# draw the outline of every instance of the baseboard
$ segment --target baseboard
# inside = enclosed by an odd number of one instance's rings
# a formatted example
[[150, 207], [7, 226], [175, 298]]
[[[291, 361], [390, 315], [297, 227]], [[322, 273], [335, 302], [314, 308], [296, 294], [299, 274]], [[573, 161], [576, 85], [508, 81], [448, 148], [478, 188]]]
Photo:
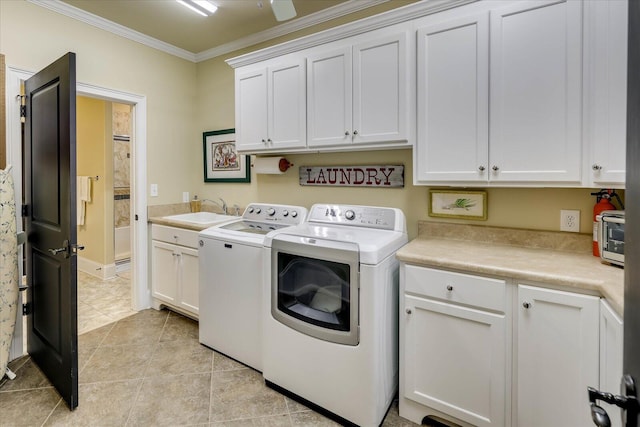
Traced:
[[114, 278], [116, 275], [116, 267], [115, 263], [104, 265], [88, 259], [82, 257], [78, 257], [78, 262], [77, 266], [78, 270], [103, 280]]

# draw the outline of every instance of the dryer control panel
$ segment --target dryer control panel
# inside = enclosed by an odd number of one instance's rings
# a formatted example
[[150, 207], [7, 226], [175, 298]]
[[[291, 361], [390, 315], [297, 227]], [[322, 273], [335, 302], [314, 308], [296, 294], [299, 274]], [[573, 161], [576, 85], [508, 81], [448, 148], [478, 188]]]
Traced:
[[394, 208], [351, 205], [316, 204], [312, 206], [307, 222], [310, 223], [336, 224], [399, 231], [405, 231], [405, 222], [404, 215], [401, 210]]

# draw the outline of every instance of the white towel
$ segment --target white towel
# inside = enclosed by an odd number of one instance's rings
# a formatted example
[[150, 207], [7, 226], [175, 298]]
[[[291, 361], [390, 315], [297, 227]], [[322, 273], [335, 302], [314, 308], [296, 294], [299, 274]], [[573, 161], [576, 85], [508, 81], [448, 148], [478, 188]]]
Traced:
[[77, 226], [84, 225], [85, 221], [86, 211], [86, 203], [91, 201], [91, 181], [90, 177], [86, 176], [77, 176], [77, 189], [76, 193], [77, 203]]

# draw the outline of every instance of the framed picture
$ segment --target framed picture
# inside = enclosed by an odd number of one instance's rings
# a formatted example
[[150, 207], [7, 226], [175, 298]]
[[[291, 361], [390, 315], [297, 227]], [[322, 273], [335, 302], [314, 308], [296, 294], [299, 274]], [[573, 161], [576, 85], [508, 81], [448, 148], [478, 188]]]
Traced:
[[428, 215], [432, 217], [440, 217], [464, 219], [487, 220], [487, 195], [486, 191], [469, 191], [441, 190], [429, 189], [429, 210]]
[[238, 154], [236, 149], [235, 134], [235, 129], [226, 129], [224, 130], [203, 132], [204, 169], [204, 182], [250, 182], [250, 157], [245, 155]]

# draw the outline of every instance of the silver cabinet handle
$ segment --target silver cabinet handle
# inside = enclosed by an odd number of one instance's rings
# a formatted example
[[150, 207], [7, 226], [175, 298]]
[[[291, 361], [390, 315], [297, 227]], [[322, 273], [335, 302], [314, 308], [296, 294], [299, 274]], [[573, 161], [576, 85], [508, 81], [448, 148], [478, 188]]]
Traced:
[[522, 302], [524, 303], [522, 304], [525, 309], [529, 309], [531, 306], [531, 304], [530, 303], [525, 301], [526, 302]]
[[406, 308], [405, 310], [406, 314], [412, 314], [412, 310], [410, 308]]
[[351, 135], [350, 134], [349, 131], [345, 131], [344, 135], [347, 136]]
[[499, 169], [500, 168], [496, 165], [493, 165], [492, 168], [493, 171], [498, 171]]
[[273, 141], [269, 138], [268, 140], [267, 138], [267, 142], [270, 143]]
[[593, 164], [592, 166], [592, 170], [594, 171], [598, 171], [602, 170], [603, 167], [601, 165], [597, 164]]
[[357, 135], [358, 133], [357, 129], [356, 131], [355, 129], [353, 132], [354, 135]]
[[481, 164], [478, 168], [479, 171], [481, 172], [485, 171], [485, 167], [482, 165]]
[[447, 285], [446, 288], [446, 290], [450, 292], [453, 291], [453, 286], [451, 285]]

